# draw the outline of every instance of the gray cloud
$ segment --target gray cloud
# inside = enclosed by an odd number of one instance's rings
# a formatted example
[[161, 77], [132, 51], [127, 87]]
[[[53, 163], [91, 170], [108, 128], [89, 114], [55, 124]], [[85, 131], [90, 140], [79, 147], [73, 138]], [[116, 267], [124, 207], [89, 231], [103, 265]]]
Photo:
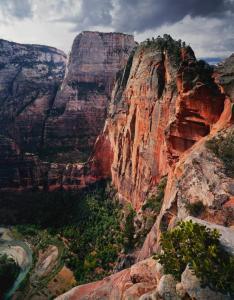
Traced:
[[217, 17], [222, 18], [225, 13], [229, 11], [234, 11], [234, 5], [233, 1], [229, 0], [160, 0], [118, 0], [118, 9], [116, 12], [113, 20], [114, 26], [117, 30], [124, 30], [140, 32], [149, 29], [155, 28], [164, 24], [169, 24], [177, 22], [184, 18], [187, 14], [193, 17], [201, 16], [210, 17]]
[[0, 0], [0, 11], [2, 12], [3, 16], [7, 18], [9, 17], [13, 17], [17, 19], [22, 19], [32, 17], [32, 8], [30, 0]]
[[[191, 44], [191, 45], [199, 56], [217, 56], [222, 57], [230, 54], [234, 48], [234, 0], [0, 0], [0, 23], [5, 25], [0, 30], [6, 39], [7, 25], [12, 36], [18, 41], [24, 33], [27, 42], [28, 31], [38, 32], [30, 39], [39, 43], [47, 39], [49, 44], [55, 41], [55, 45], [68, 50], [72, 42], [73, 32], [78, 33], [83, 30], [117, 31], [129, 33], [133, 33], [138, 41], [160, 34], [169, 33], [175, 38], [180, 38]], [[29, 30], [25, 22], [30, 22], [31, 26]], [[57, 32], [63, 30], [63, 36]], [[68, 35], [71, 43], [63, 42], [68, 40]], [[24, 28], [20, 31], [19, 27]], [[42, 39], [38, 36], [39, 32]]]
[[[87, 29], [93, 26], [109, 26], [113, 28], [117, 31], [134, 32], [141, 32], [167, 24], [173, 24], [183, 19], [186, 15], [190, 15], [192, 17], [203, 17], [212, 18], [210, 17], [222, 18], [229, 12], [234, 12], [234, 0], [101, 0], [81, 0], [81, 10], [72, 16], [68, 15], [65, 15], [62, 20], [74, 24], [76, 29]], [[73, 0], [66, 0], [68, 1], [73, 2]]]

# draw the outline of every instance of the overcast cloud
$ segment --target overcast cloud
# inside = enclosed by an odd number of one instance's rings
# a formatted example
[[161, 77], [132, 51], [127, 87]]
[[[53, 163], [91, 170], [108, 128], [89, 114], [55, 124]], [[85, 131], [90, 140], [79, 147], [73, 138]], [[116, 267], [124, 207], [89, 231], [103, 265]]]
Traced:
[[136, 40], [140, 41], [152, 36], [167, 33], [178, 39], [183, 39], [193, 47], [198, 57], [225, 57], [234, 52], [234, 0], [0, 0], [0, 38], [26, 43], [33, 43], [46, 44], [60, 48], [68, 53], [75, 35], [84, 30], [119, 31], [134, 34]]

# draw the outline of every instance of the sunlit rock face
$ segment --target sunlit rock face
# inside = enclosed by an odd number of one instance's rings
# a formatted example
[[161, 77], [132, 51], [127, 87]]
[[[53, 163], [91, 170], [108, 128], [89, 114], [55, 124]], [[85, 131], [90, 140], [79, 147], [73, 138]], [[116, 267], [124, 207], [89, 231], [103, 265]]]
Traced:
[[140, 208], [150, 189], [158, 183], [161, 177], [168, 173], [169, 169], [179, 160], [180, 156], [190, 148], [203, 137], [209, 134], [213, 126], [218, 120], [224, 108], [225, 97], [212, 77], [212, 69], [204, 63], [197, 61], [191, 48], [183, 48], [174, 43], [170, 49], [160, 49], [155, 45], [148, 46], [144, 44], [138, 47], [134, 55], [130, 58], [124, 71], [118, 80], [113, 91], [110, 109], [104, 132], [108, 136], [113, 153], [113, 160], [111, 166], [112, 182], [119, 192], [120, 198], [131, 202], [136, 210]]
[[103, 128], [106, 116], [111, 93], [115, 79], [116, 74], [125, 64], [135, 44], [133, 36], [120, 33], [83, 32], [75, 38], [69, 58], [65, 79], [53, 105], [53, 114], [47, 119], [46, 126], [45, 147], [53, 147], [58, 149], [65, 144], [69, 151], [76, 151], [77, 160], [84, 160], [90, 155], [92, 148], [97, 137], [101, 132]]
[[[177, 57], [171, 53], [169, 49], [162, 51], [143, 46], [137, 49], [134, 55], [130, 57], [126, 67], [120, 76], [113, 90], [111, 103], [107, 120], [102, 134], [98, 137], [90, 163], [94, 173], [100, 170], [107, 176], [109, 170], [114, 185], [118, 190], [120, 200], [131, 202], [134, 208], [140, 213], [142, 205], [148, 194], [158, 183], [160, 178], [167, 174], [168, 178], [161, 209], [153, 226], [147, 236], [142, 247], [137, 253], [137, 263], [129, 268], [94, 283], [79, 286], [62, 295], [56, 299], [159, 299], [197, 297], [197, 290], [201, 299], [208, 297], [216, 299], [231, 299], [226, 295], [222, 295], [201, 287], [198, 279], [193, 277], [185, 271], [182, 276], [182, 282], [177, 284], [171, 275], [163, 275], [163, 267], [149, 257], [160, 251], [160, 234], [174, 227], [178, 221], [191, 219], [212, 228], [218, 228], [221, 234], [220, 241], [223, 246], [233, 251], [233, 236], [232, 231], [234, 216], [233, 200], [234, 196], [234, 178], [227, 173], [224, 163], [207, 145], [207, 141], [219, 136], [224, 138], [234, 130], [233, 126], [232, 91], [233, 83], [227, 85], [219, 79], [226, 76], [224, 68], [214, 72], [208, 65], [198, 62], [190, 48], [185, 49], [181, 48]], [[188, 204], [192, 205], [201, 202], [202, 208], [197, 218], [191, 217], [192, 212], [187, 208]]]

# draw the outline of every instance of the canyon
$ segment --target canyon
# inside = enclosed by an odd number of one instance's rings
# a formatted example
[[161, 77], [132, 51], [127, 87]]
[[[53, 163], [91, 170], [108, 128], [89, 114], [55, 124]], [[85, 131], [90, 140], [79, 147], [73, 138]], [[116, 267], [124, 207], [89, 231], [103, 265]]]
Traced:
[[1, 106], [0, 117], [1, 122], [0, 163], [0, 188], [11, 190], [23, 190], [35, 188], [43, 189], [48, 188], [54, 189], [63, 187], [76, 188], [86, 185], [83, 173], [83, 163], [91, 153], [92, 147], [104, 124], [111, 92], [116, 74], [125, 64], [131, 51], [136, 45], [133, 36], [115, 33], [82, 32], [74, 41], [71, 53], [68, 60], [65, 54], [61, 51], [50, 47], [33, 45], [22, 45], [1, 40], [0, 67]]
[[[220, 242], [233, 254], [234, 199], [233, 154], [229, 154], [227, 162], [218, 153], [220, 142], [230, 138], [229, 148], [233, 151], [234, 54], [222, 63], [214, 67], [201, 60], [197, 60], [191, 47], [166, 35], [137, 44], [132, 36], [118, 33], [84, 32], [76, 37], [68, 60], [61, 51], [45, 46], [21, 45], [1, 40], [0, 65], [0, 98], [2, 103], [0, 113], [1, 130], [0, 147], [0, 191], [20, 191], [36, 189], [53, 191], [58, 189], [69, 190], [80, 189], [100, 180], [110, 180], [121, 205], [129, 204], [135, 212], [134, 223], [136, 231], [146, 227], [147, 212], [151, 217], [152, 212], [144, 208], [159, 194], [162, 181], [166, 182], [160, 208], [147, 230], [142, 245], [133, 251], [135, 264], [99, 281], [76, 287], [56, 299], [142, 299], [231, 299], [230, 295], [223, 295], [202, 287], [189, 269], [184, 270], [180, 283], [176, 283], [171, 275], [163, 274], [162, 266], [151, 256], [160, 252], [160, 237], [162, 233], [175, 227], [178, 221], [191, 219], [196, 222], [221, 231]], [[195, 217], [189, 209], [198, 204], [203, 208]]]

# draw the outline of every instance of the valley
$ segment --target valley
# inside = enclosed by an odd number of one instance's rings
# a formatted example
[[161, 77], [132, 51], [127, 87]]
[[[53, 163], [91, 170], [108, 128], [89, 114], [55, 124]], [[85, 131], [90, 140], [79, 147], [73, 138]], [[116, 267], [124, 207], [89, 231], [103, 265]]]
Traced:
[[12, 256], [20, 269], [20, 273], [5, 298], [39, 300], [53, 299], [64, 300], [172, 300], [207, 300], [232, 300], [234, 293], [234, 283], [231, 276], [234, 271], [234, 181], [233, 177], [234, 145], [234, 89], [234, 58], [233, 54], [217, 66], [211, 66], [203, 60], [197, 59], [192, 48], [180, 40], [175, 40], [168, 34], [136, 43], [132, 35], [85, 31], [76, 36], [69, 57], [61, 51], [47, 46], [23, 45], [1, 40], [0, 65], [0, 225], [2, 229], [0, 252]]

